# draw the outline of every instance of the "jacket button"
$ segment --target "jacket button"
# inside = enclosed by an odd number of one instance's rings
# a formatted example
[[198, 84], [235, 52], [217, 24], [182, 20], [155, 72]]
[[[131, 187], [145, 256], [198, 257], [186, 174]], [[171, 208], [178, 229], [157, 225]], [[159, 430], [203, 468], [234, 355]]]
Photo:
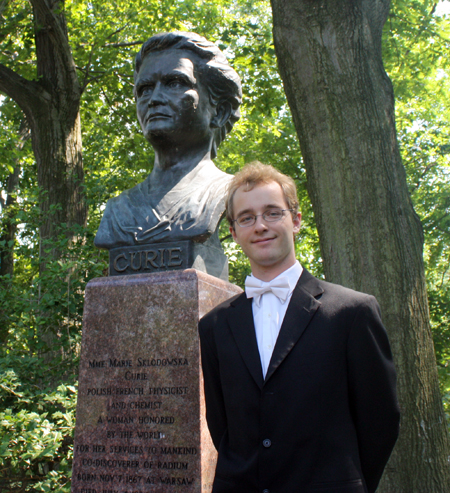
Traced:
[[270, 489], [264, 489], [262, 493], [270, 493], [269, 490]]
[[[270, 439], [267, 439], [263, 440], [263, 445], [266, 449], [267, 448], [271, 447], [271, 441]], [[268, 493], [268, 490], [267, 491]]]

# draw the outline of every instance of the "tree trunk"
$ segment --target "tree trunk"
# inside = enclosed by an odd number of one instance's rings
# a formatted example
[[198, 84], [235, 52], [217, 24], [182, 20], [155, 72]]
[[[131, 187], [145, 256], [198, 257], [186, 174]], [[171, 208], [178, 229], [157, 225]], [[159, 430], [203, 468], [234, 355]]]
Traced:
[[[37, 62], [37, 73], [40, 83], [52, 97], [43, 104], [43, 100], [32, 116], [32, 142], [38, 170], [38, 183], [42, 191], [40, 205], [44, 220], [41, 229], [41, 240], [44, 244], [44, 252], [48, 251], [53, 258], [58, 257], [57, 249], [46, 244], [53, 243], [60, 227], [65, 224], [67, 236], [72, 237], [71, 226], [76, 225], [85, 225], [87, 212], [84, 200], [81, 127], [79, 110], [81, 94], [81, 90], [68, 41], [65, 17], [63, 11], [64, 1], [53, 2], [51, 10], [47, 6], [50, 2], [33, 0]], [[64, 39], [64, 46], [58, 47], [60, 41]]]
[[75, 66], [68, 41], [64, 11], [64, 1], [31, 0], [33, 8], [37, 65], [37, 81], [29, 81], [7, 67], [0, 65], [0, 90], [12, 98], [24, 112], [31, 129], [33, 149], [37, 165], [37, 181], [41, 191], [39, 206], [42, 214], [42, 222], [40, 233], [42, 245], [43, 267], [46, 259], [58, 258], [57, 237], [63, 231], [72, 239], [74, 225], [85, 225], [87, 214], [83, 186], [82, 146], [79, 108], [82, 91], [77, 76]]
[[423, 238], [420, 222], [412, 207], [396, 139], [392, 85], [383, 68], [381, 53], [381, 34], [390, 6], [390, 0], [272, 0], [275, 47], [288, 101], [293, 115], [307, 172], [307, 183], [316, 219], [327, 280], [375, 295], [379, 301], [390, 338], [398, 373], [398, 388], [402, 416], [400, 437], [387, 468], [379, 490], [386, 493], [437, 492], [450, 491], [448, 434], [439, 391], [436, 364], [431, 334], [422, 254]]
[[[25, 114], [31, 130], [32, 144], [37, 166], [37, 181], [40, 188], [39, 208], [42, 216], [40, 230], [40, 285], [51, 286], [51, 279], [46, 279], [46, 266], [48, 261], [59, 259], [61, 252], [58, 243], [62, 234], [72, 242], [76, 237], [77, 226], [85, 226], [87, 215], [83, 183], [82, 144], [79, 108], [82, 89], [78, 80], [75, 66], [68, 40], [63, 0], [30, 0], [33, 10], [37, 67], [37, 79], [32, 81], [24, 78], [6, 66], [0, 64], [0, 91], [4, 92], [17, 103]], [[54, 348], [59, 346], [54, 339], [59, 337], [60, 328], [48, 322], [40, 331], [39, 338], [48, 346], [42, 350], [46, 360], [50, 361], [57, 353]], [[40, 318], [47, 318], [44, 306]], [[40, 288], [40, 297], [45, 294]]]

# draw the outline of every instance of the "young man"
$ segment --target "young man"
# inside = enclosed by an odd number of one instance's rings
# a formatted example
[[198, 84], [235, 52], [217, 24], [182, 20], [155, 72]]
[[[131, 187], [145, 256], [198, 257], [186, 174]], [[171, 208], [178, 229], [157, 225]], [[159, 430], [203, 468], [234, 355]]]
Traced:
[[213, 493], [371, 493], [375, 491], [398, 435], [399, 413], [396, 395], [396, 376], [386, 332], [381, 322], [378, 304], [373, 297], [316, 279], [303, 268], [295, 258], [294, 235], [299, 232], [301, 219], [294, 181], [270, 167], [256, 162], [243, 168], [231, 182], [227, 199], [227, 217], [233, 237], [249, 258], [252, 271], [246, 282], [246, 292], [218, 306], [199, 322], [208, 424], [218, 455]]

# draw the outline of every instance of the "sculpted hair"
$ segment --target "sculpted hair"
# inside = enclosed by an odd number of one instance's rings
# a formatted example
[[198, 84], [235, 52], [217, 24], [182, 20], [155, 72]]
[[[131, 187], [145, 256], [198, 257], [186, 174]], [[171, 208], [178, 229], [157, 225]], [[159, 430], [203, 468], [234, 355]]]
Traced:
[[256, 186], [263, 183], [268, 183], [273, 181], [277, 183], [281, 186], [288, 208], [292, 210], [293, 215], [297, 215], [299, 205], [296, 187], [294, 180], [288, 176], [281, 173], [272, 166], [263, 164], [258, 161], [255, 161], [246, 165], [237, 173], [234, 176], [228, 187], [228, 191], [226, 199], [226, 217], [231, 226], [235, 217], [234, 218], [233, 203], [234, 196], [238, 188], [244, 186], [246, 191], [250, 191]]
[[146, 56], [151, 53], [172, 49], [188, 50], [196, 54], [202, 60], [201, 66], [196, 68], [208, 90], [211, 104], [215, 107], [220, 104], [227, 103], [231, 108], [230, 116], [222, 127], [214, 129], [214, 139], [211, 153], [213, 159], [217, 154], [217, 148], [231, 130], [234, 124], [240, 117], [239, 107], [242, 102], [242, 91], [240, 77], [229, 64], [225, 56], [217, 46], [196, 33], [175, 31], [170, 33], [160, 33], [147, 40], [142, 46], [135, 59], [134, 81], [136, 82], [142, 63]]

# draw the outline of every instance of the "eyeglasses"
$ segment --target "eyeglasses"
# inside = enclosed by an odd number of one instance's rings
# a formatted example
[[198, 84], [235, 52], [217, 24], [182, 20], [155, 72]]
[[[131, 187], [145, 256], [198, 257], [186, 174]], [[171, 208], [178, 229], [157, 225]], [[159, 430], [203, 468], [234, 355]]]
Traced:
[[269, 209], [260, 215], [248, 214], [244, 214], [231, 222], [236, 222], [239, 226], [243, 228], [253, 226], [256, 222], [257, 217], [262, 217], [264, 221], [269, 222], [275, 222], [279, 221], [285, 217], [287, 212], [293, 212], [293, 209]]

